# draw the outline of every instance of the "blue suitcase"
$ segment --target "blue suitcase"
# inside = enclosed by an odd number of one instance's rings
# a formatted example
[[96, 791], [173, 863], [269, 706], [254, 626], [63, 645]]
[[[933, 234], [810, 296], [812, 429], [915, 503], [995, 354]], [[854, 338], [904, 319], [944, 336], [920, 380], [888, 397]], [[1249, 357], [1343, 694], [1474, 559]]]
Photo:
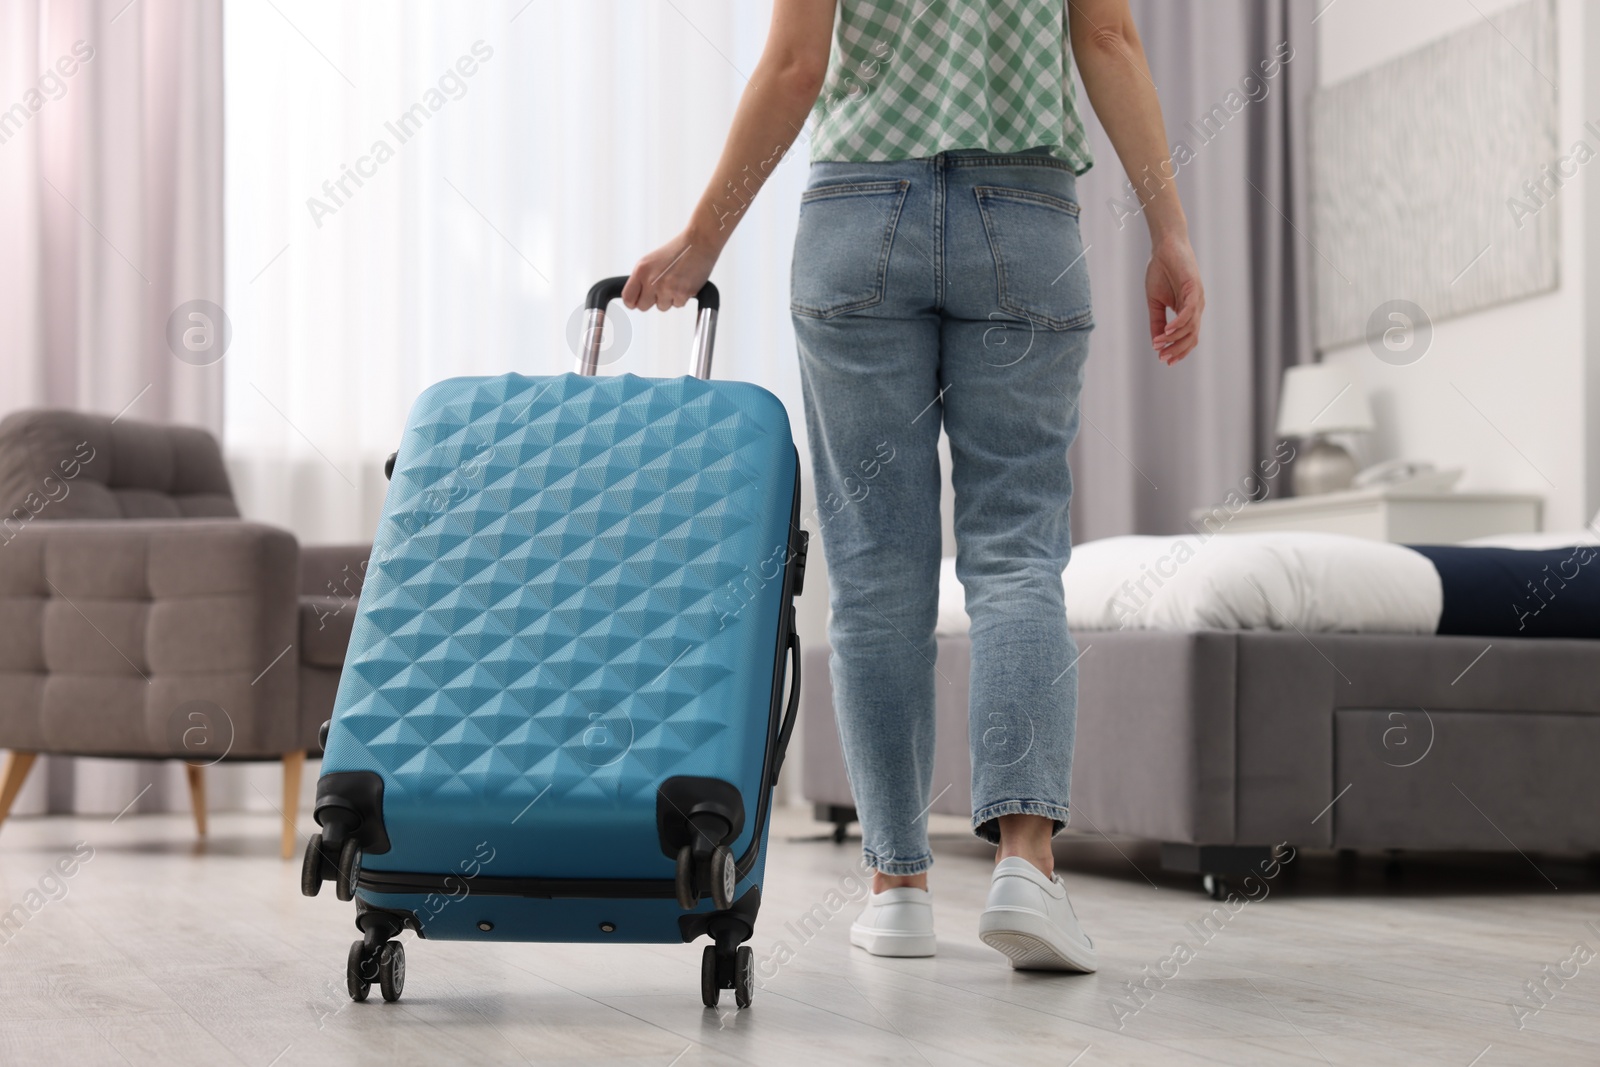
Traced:
[[609, 278], [591, 289], [578, 374], [446, 379], [415, 402], [396, 456], [325, 745], [301, 890], [312, 897], [330, 880], [341, 900], [354, 900], [360, 931], [346, 961], [349, 993], [361, 1002], [376, 980], [386, 1001], [399, 999], [404, 983], [403, 929], [427, 939], [574, 942], [688, 942], [709, 935], [702, 959], [702, 998], [711, 1007], [726, 987], [747, 1007], [753, 986], [750, 939], [759, 906], [772, 788], [793, 727], [800, 680], [793, 602], [803, 582], [807, 535], [798, 528], [799, 464], [784, 406], [755, 384], [708, 381], [718, 302], [710, 283], [698, 294], [694, 377], [596, 376], [606, 306], [627, 279]]

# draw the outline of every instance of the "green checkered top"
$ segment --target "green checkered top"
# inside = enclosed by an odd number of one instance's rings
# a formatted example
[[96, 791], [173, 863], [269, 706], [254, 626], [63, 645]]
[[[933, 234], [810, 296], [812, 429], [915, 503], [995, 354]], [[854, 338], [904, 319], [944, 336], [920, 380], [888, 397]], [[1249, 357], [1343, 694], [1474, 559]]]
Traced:
[[948, 149], [981, 149], [1003, 154], [1046, 145], [1080, 174], [1092, 166], [1092, 157], [1076, 105], [1076, 95], [1067, 57], [1065, 0], [841, 0], [829, 70], [813, 115], [810, 154], [811, 160], [880, 161], [926, 158]]

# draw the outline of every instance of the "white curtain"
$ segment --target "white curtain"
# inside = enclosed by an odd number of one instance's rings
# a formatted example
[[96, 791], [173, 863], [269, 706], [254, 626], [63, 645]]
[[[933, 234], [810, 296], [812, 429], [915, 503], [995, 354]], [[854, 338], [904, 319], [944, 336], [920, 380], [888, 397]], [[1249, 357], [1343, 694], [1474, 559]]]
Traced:
[[0, 414], [26, 407], [69, 407], [221, 429], [221, 371], [176, 360], [165, 341], [168, 317], [185, 301], [222, 299], [222, 87], [220, 2], [124, 5], [113, 0], [0, 0], [0, 157], [0, 291], [6, 294], [6, 328], [0, 332]]
[[[221, 429], [222, 369], [175, 359], [166, 341], [167, 318], [185, 301], [222, 299], [222, 11], [220, 2], [127, 4], [125, 0], [0, 0], [0, 178], [0, 290], [5, 314], [0, 336], [0, 415], [22, 408], [64, 407]], [[189, 804], [178, 764], [51, 758], [40, 761], [14, 810], [21, 815], [49, 809], [116, 813], [145, 786], [135, 811]]]

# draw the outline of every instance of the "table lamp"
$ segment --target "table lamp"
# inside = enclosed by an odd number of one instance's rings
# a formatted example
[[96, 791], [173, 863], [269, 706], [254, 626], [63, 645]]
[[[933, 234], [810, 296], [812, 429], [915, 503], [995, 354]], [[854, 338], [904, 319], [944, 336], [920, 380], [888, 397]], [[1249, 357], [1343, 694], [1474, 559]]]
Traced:
[[1373, 417], [1365, 392], [1337, 367], [1320, 363], [1297, 365], [1284, 370], [1277, 426], [1278, 436], [1307, 438], [1305, 445], [1298, 451], [1293, 466], [1293, 489], [1296, 496], [1316, 495], [1349, 488], [1358, 468], [1354, 459], [1345, 448], [1325, 438], [1327, 434], [1373, 431]]

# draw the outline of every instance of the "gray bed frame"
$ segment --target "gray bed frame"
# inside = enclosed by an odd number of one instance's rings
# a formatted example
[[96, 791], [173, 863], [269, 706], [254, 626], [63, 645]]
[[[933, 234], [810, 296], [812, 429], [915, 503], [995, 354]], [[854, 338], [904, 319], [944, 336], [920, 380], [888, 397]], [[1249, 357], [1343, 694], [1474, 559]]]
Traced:
[[[1250, 870], [1277, 845], [1338, 850], [1459, 850], [1600, 853], [1600, 641], [1245, 631], [1114, 631], [1078, 633], [1080, 693], [1070, 805], [1086, 817], [1080, 829], [1160, 841], [1165, 868], [1199, 874], [1213, 896], [1226, 894], [1226, 877]], [[812, 648], [805, 663], [802, 793], [840, 838], [855, 814], [833, 715], [826, 648]], [[954, 784], [933, 803], [934, 812], [970, 816], [970, 768], [967, 737], [968, 638], [951, 636], [938, 640], [939, 695], [935, 791]]]

